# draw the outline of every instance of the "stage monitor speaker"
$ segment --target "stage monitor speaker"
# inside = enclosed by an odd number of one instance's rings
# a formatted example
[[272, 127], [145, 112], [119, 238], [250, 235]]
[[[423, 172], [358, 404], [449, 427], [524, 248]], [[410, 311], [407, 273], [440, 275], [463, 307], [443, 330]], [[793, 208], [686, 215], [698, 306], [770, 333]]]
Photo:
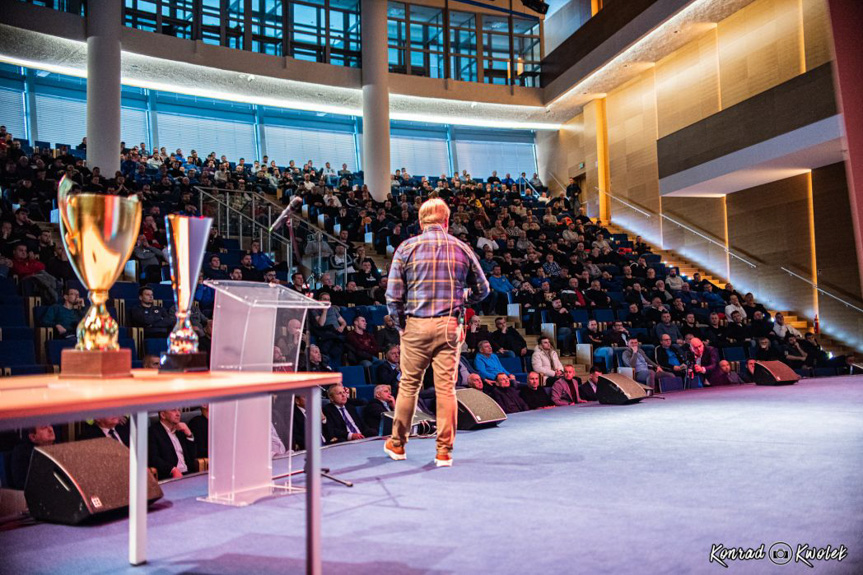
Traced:
[[799, 381], [800, 377], [791, 367], [780, 361], [756, 361], [754, 375], [754, 380], [757, 385], [788, 385], [793, 384]]
[[472, 388], [456, 390], [456, 395], [458, 406], [458, 416], [457, 429], [462, 430], [468, 430], [494, 426], [508, 418], [502, 409], [493, 399], [483, 392]]
[[614, 373], [599, 375], [596, 393], [598, 402], [602, 404], [611, 404], [618, 405], [634, 403], [638, 402], [648, 396], [645, 389], [636, 381], [622, 374]]
[[[416, 428], [417, 435], [430, 435], [434, 433], [436, 428], [436, 421], [434, 416], [426, 413], [418, 409], [414, 414], [412, 422], [412, 429]], [[393, 421], [395, 417], [395, 411], [386, 411], [382, 415], [379, 431], [379, 435], [383, 436], [387, 436], [392, 434]]]
[[[108, 437], [34, 448], [25, 488], [25, 496], [30, 515], [36, 520], [73, 525], [95, 516], [129, 507], [129, 449], [119, 442]], [[161, 498], [163, 493], [155, 478], [148, 472], [147, 500], [152, 502]]]

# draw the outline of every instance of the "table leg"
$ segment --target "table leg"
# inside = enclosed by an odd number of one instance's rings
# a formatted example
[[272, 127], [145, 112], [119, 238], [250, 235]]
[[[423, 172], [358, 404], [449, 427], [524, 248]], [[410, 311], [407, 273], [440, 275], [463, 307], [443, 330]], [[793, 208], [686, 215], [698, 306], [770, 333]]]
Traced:
[[304, 390], [306, 397], [306, 416], [305, 427], [306, 449], [306, 532], [307, 573], [311, 575], [321, 575], [322, 571], [320, 547], [321, 543], [321, 447], [320, 443], [321, 433], [321, 392], [317, 386]]
[[147, 462], [148, 436], [148, 416], [147, 411], [132, 413], [130, 424], [129, 513], [129, 562], [133, 565], [140, 565], [146, 563], [147, 521], [147, 505], [148, 469]]

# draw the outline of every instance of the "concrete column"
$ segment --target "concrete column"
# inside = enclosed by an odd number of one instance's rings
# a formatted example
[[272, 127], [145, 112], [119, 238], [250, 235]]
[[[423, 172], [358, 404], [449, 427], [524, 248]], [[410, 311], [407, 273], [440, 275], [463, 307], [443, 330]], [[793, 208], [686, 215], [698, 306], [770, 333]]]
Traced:
[[858, 267], [861, 289], [863, 291], [863, 110], [859, 105], [859, 96], [863, 86], [863, 56], [860, 49], [859, 27], [863, 25], [863, 7], [857, 2], [850, 2], [843, 0], [829, 0], [828, 4], [831, 22], [834, 47], [833, 71], [837, 98], [845, 126], [845, 137], [847, 148], [845, 159], [851, 212], [857, 251]]
[[87, 22], [87, 164], [90, 169], [98, 166], [105, 177], [112, 177], [120, 166], [121, 114], [121, 57], [122, 3], [115, 0], [89, 0]]
[[380, 0], [362, 0], [362, 71], [363, 93], [363, 162], [364, 180], [375, 200], [383, 201], [390, 190], [390, 137], [388, 83], [387, 16], [387, 3]]

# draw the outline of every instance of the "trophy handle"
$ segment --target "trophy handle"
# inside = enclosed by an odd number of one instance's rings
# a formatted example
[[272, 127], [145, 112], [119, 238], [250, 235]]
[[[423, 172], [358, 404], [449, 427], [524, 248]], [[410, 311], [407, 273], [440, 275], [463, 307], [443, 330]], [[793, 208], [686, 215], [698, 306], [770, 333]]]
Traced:
[[61, 222], [61, 231], [63, 235], [64, 242], [64, 246], [71, 257], [77, 250], [77, 243], [75, 239], [76, 234], [73, 235], [69, 230], [73, 229], [68, 218], [66, 207], [70, 199], [68, 199], [69, 193], [75, 184], [64, 174], [58, 185], [58, 190], [57, 203], [59, 210]]

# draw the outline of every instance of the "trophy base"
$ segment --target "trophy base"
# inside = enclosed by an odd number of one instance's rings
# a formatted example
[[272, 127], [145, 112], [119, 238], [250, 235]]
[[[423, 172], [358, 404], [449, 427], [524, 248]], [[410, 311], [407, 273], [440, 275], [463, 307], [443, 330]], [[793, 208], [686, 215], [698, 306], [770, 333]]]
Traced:
[[98, 350], [88, 351], [84, 350], [64, 349], [61, 354], [61, 365], [60, 378], [119, 378], [131, 376], [131, 349], [109, 350]]
[[209, 371], [208, 354], [201, 352], [194, 352], [196, 353], [182, 354], [164, 353], [161, 355], [159, 373], [167, 373], [204, 372]]

